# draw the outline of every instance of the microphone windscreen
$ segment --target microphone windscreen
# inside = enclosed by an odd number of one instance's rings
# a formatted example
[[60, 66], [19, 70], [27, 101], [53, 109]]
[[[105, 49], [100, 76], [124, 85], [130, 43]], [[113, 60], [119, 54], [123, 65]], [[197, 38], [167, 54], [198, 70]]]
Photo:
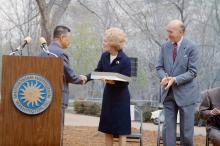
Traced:
[[47, 42], [44, 37], [40, 37], [39, 42], [40, 40], [40, 44], [46, 44]]
[[25, 38], [24, 41], [25, 42], [28, 44], [31, 43], [32, 40], [30, 36], [29, 36]]

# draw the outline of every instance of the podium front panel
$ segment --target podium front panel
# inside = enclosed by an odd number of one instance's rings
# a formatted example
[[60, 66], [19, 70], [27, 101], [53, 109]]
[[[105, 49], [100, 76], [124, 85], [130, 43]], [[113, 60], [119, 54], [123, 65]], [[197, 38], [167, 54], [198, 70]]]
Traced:
[[[61, 143], [61, 105], [62, 97], [63, 75], [63, 58], [48, 57], [26, 56], [2, 56], [2, 84], [1, 91], [0, 114], [0, 146], [59, 146]], [[28, 114], [24, 113], [17, 108], [13, 102], [12, 97], [12, 91], [14, 86], [18, 81], [18, 79], [26, 75], [31, 75], [31, 74], [40, 76], [46, 79], [50, 84], [52, 88], [52, 99], [50, 105], [42, 112], [38, 114]], [[41, 103], [41, 102], [34, 104], [34, 101], [28, 101], [28, 105], [32, 104], [37, 105]], [[24, 86], [28, 86], [32, 87], [33, 85], [32, 84]], [[25, 94], [31, 94], [30, 92]]]

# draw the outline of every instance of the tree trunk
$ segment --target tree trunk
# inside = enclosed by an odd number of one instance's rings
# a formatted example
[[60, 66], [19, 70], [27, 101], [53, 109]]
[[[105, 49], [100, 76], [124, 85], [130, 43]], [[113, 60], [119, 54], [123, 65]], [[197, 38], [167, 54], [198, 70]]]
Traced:
[[52, 15], [51, 12], [52, 12], [51, 9], [52, 9], [54, 4], [55, 4], [55, 0], [50, 0], [47, 4], [45, 0], [36, 0], [39, 10], [41, 18], [40, 16], [41, 33], [41, 36], [45, 38], [48, 44], [51, 42], [52, 38], [52, 29], [58, 24], [66, 10], [71, 0], [63, 0], [58, 4], [60, 7], [56, 9], [53, 13]]

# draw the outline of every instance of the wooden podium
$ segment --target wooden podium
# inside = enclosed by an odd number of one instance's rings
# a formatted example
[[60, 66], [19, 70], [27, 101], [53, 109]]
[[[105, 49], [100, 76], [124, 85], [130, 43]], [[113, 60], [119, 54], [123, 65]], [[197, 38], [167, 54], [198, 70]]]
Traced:
[[[62, 97], [63, 75], [63, 58], [47, 57], [23, 56], [3, 56], [2, 63], [2, 84], [1, 91], [0, 114], [0, 146], [61, 146], [61, 103]], [[18, 78], [26, 74], [36, 74], [40, 75], [44, 77], [49, 81], [52, 88], [53, 95], [52, 96], [52, 100], [48, 108], [41, 113], [34, 115], [29, 115], [19, 111], [13, 102], [12, 97], [12, 90]]]

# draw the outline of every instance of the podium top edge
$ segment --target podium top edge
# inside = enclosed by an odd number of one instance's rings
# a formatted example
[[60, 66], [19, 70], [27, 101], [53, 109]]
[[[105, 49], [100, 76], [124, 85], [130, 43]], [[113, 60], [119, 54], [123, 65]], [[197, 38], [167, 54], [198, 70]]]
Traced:
[[6, 58], [38, 58], [51, 59], [64, 59], [62, 57], [58, 57], [46, 56], [20, 56], [8, 55], [4, 55], [1, 57]]

